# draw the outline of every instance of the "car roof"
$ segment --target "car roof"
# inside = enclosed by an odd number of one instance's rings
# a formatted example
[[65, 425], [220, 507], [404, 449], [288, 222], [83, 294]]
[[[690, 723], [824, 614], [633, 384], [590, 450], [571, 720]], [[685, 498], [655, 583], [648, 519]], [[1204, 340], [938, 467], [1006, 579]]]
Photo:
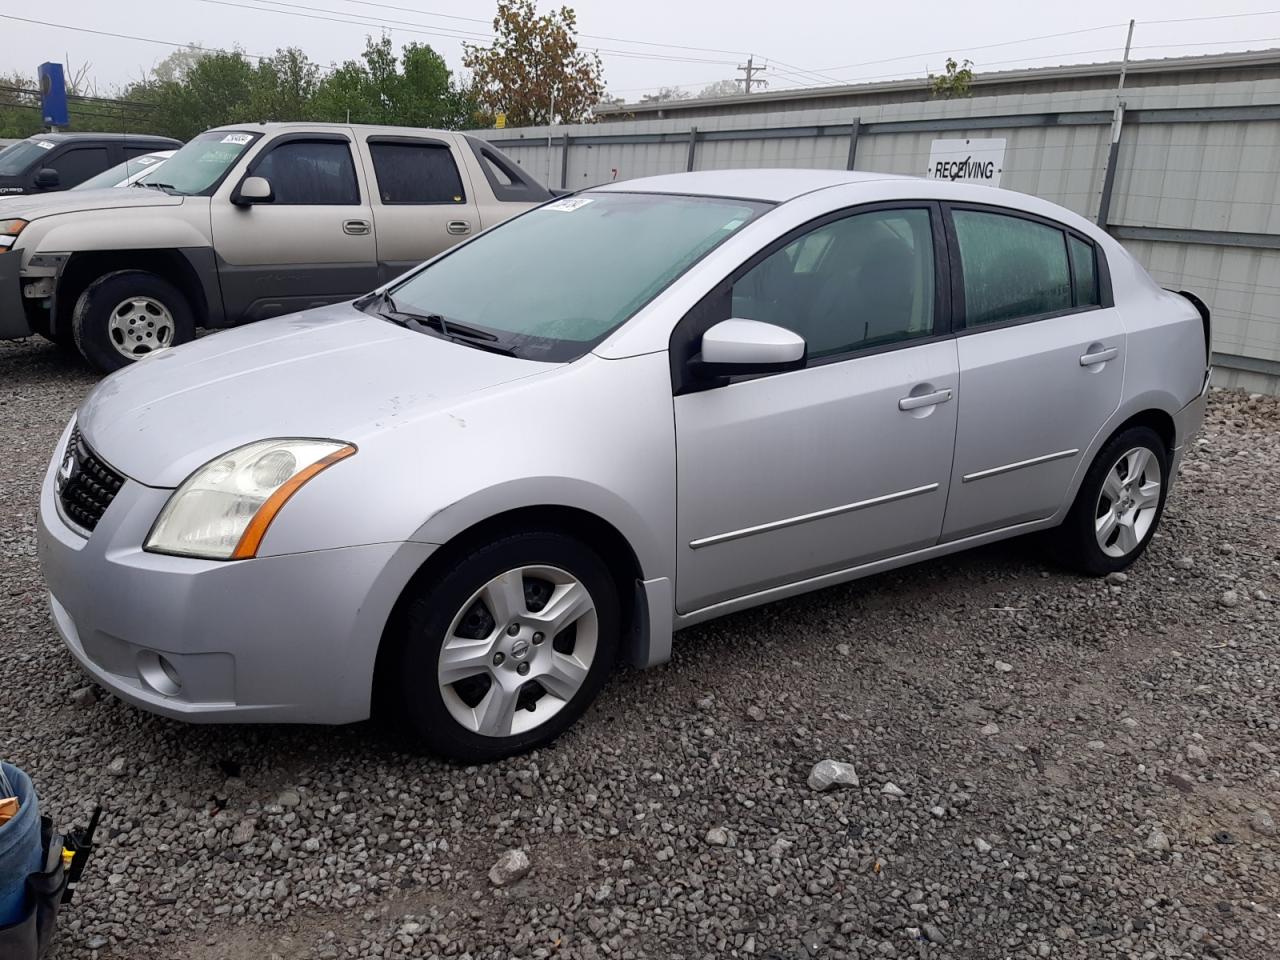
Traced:
[[165, 144], [178, 143], [175, 139], [157, 135], [144, 134], [80, 132], [71, 132], [43, 133], [26, 138], [32, 140], [44, 140], [57, 143], [85, 140], [109, 140], [114, 139], [128, 142], [161, 143]]
[[263, 122], [224, 124], [204, 132], [245, 131], [268, 133], [279, 131], [301, 130], [306, 131], [315, 130], [354, 131], [362, 133], [381, 133], [408, 136], [423, 136], [446, 137], [453, 135], [453, 131], [419, 127], [365, 124], [355, 123], [298, 121], [286, 122], [269, 121]]
[[781, 202], [818, 190], [841, 185], [874, 181], [912, 179], [898, 175], [874, 172], [807, 169], [760, 168], [704, 171], [661, 175], [607, 184], [592, 189], [598, 190], [679, 194], [701, 196], [711, 196]]

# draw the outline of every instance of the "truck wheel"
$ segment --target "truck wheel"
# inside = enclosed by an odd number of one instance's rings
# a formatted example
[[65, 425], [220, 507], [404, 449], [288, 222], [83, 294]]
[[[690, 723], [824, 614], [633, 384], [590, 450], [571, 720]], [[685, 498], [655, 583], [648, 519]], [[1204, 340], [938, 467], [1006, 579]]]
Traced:
[[170, 282], [152, 273], [138, 270], [124, 270], [107, 274], [92, 282], [77, 301], [73, 316], [73, 330], [76, 347], [90, 364], [102, 372], [112, 372], [142, 358], [193, 339], [195, 326], [193, 310], [182, 292]]

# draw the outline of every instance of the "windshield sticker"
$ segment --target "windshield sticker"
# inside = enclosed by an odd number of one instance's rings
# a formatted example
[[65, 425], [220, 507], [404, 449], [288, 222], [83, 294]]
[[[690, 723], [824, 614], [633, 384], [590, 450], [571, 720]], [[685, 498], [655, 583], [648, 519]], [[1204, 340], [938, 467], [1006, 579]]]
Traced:
[[225, 136], [220, 142], [224, 143], [242, 145], [249, 143], [252, 138], [252, 134], [233, 133]]
[[730, 221], [721, 228], [726, 231], [730, 231], [735, 230], [745, 222], [741, 217]]
[[42, 149], [47, 150], [53, 149], [55, 145], [53, 142], [45, 141], [39, 141], [36, 145]]
[[567, 198], [559, 200], [547, 205], [544, 209], [562, 212], [571, 212], [580, 208], [592, 202], [592, 198], [578, 197], [574, 198]]
[[155, 163], [160, 158], [144, 156], [142, 157], [136, 158], [134, 162], [143, 166], [149, 165]]

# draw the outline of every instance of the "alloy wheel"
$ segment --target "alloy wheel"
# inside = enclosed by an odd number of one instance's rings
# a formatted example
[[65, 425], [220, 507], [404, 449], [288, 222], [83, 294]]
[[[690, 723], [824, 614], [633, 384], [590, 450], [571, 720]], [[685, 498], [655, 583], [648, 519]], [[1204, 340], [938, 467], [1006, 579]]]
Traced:
[[121, 302], [109, 314], [108, 329], [109, 337], [116, 351], [132, 360], [136, 360], [172, 346], [174, 341], [175, 323], [170, 310], [161, 302], [151, 297], [135, 296]]
[[437, 682], [449, 714], [466, 729], [483, 736], [504, 737], [527, 733], [548, 721], [574, 698], [586, 680], [596, 653], [598, 638], [598, 618], [595, 604], [587, 588], [569, 572], [553, 566], [533, 565], [515, 568], [495, 577], [476, 591], [453, 617], [438, 657]]
[[1102, 485], [1095, 511], [1095, 534], [1098, 545], [1107, 556], [1120, 559], [1136, 550], [1149, 532], [1157, 514], [1161, 494], [1162, 472], [1158, 458], [1147, 447], [1134, 447], [1122, 455], [1108, 471]]

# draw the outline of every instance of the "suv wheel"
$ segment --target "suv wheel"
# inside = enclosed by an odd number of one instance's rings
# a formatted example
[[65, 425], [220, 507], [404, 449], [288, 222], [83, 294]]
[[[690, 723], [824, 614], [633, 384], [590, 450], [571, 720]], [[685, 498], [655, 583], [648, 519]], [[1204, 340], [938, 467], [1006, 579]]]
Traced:
[[78, 300], [73, 315], [73, 328], [75, 344], [87, 361], [101, 372], [112, 372], [142, 358], [194, 338], [194, 313], [182, 292], [170, 282], [152, 273], [135, 270], [125, 270], [107, 274], [91, 283]]
[[1133, 427], [1123, 431], [1104, 446], [1087, 473], [1072, 507], [1058, 534], [1066, 559], [1074, 568], [1095, 576], [1122, 570], [1130, 565], [1145, 551], [1161, 519], [1168, 485], [1168, 453], [1160, 437], [1148, 427]]
[[545, 745], [572, 725], [599, 693], [614, 663], [620, 626], [619, 607], [613, 577], [597, 554], [581, 542], [554, 532], [528, 532], [509, 536], [474, 550], [411, 604], [406, 618], [394, 688], [403, 715], [419, 738], [431, 751], [468, 762], [485, 762]]

